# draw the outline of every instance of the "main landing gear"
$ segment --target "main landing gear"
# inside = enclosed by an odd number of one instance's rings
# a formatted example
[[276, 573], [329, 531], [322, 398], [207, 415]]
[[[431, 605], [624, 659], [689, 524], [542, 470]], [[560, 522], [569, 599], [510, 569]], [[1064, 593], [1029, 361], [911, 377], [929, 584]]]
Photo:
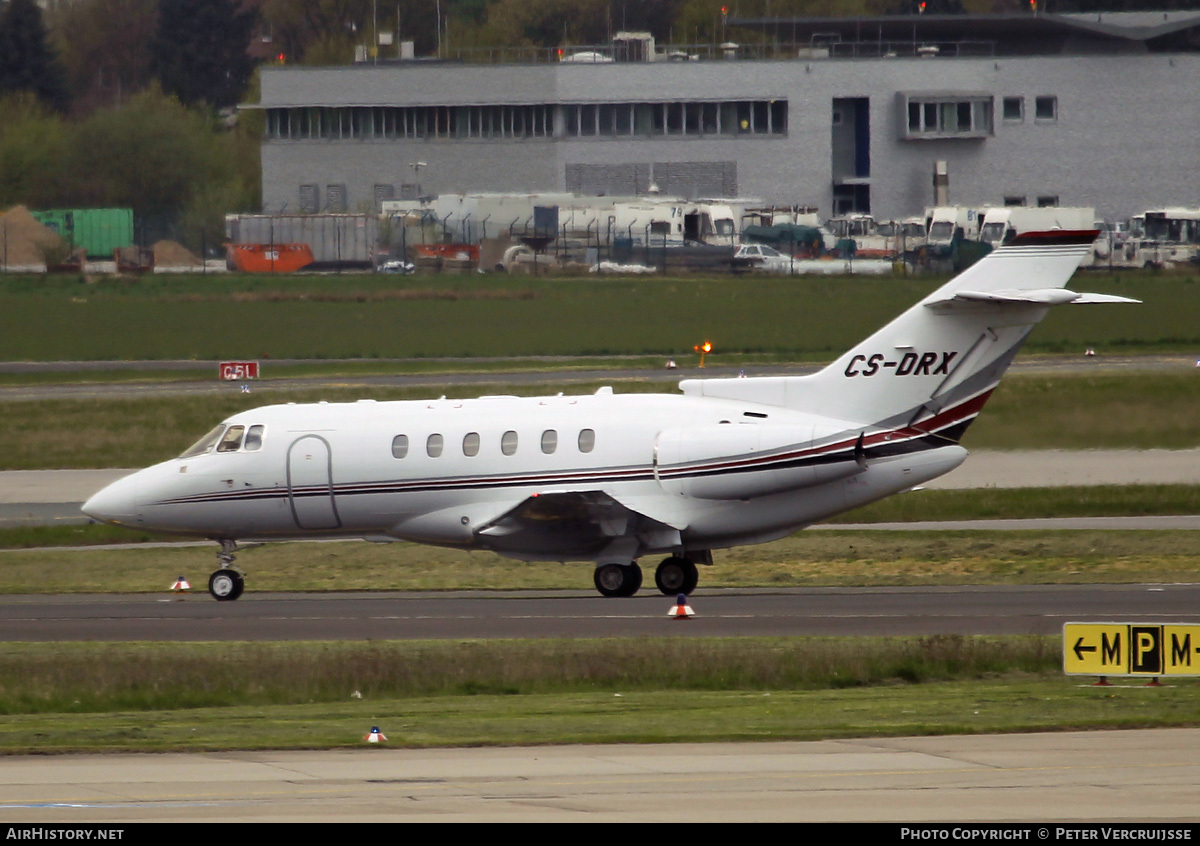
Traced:
[[244, 591], [244, 576], [233, 567], [237, 546], [236, 541], [223, 538], [220, 542], [221, 548], [217, 555], [219, 567], [209, 578], [208, 587], [210, 594], [218, 601], [229, 601], [236, 600]]
[[[598, 591], [605, 597], [631, 597], [642, 587], [643, 577], [641, 568], [635, 561], [629, 564], [605, 563], [597, 567], [594, 574], [594, 582]], [[661, 561], [655, 573], [655, 585], [663, 595], [691, 594], [698, 584], [698, 571], [695, 563], [690, 559], [679, 556], [673, 556]]]
[[687, 558], [677, 556], [673, 556], [666, 559], [659, 564], [655, 574], [655, 582], [657, 587], [662, 594], [672, 596], [682, 594], [690, 595], [696, 588], [698, 581], [698, 570], [694, 562]]

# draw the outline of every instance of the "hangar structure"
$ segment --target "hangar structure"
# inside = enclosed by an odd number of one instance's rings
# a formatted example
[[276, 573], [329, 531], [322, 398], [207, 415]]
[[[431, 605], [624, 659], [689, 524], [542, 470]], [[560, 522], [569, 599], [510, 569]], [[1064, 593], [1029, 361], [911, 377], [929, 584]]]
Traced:
[[608, 46], [572, 48], [524, 61], [484, 62], [476, 55], [319, 67], [270, 67], [263, 70], [260, 102], [242, 108], [263, 110], [262, 169], [264, 213], [377, 211], [383, 201], [441, 193], [573, 191], [586, 194], [628, 195], [653, 191], [684, 197], [755, 197], [772, 204], [816, 206], [823, 215], [861, 210], [882, 219], [914, 215], [932, 202], [935, 162], [946, 162], [951, 203], [1090, 206], [1110, 220], [1152, 207], [1200, 204], [1200, 11], [1087, 15], [905, 16], [878, 18], [731, 20], [728, 25], [760, 30], [764, 43], [624, 51]]

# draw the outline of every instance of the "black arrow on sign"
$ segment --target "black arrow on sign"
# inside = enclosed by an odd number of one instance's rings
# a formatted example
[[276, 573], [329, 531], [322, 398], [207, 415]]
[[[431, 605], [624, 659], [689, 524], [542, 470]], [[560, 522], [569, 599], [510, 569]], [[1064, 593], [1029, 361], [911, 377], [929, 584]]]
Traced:
[[1077, 659], [1082, 661], [1083, 657], [1082, 653], [1089, 652], [1096, 652], [1098, 647], [1090, 646], [1083, 646], [1083, 639], [1081, 636], [1077, 641], [1074, 647], [1074, 651]]

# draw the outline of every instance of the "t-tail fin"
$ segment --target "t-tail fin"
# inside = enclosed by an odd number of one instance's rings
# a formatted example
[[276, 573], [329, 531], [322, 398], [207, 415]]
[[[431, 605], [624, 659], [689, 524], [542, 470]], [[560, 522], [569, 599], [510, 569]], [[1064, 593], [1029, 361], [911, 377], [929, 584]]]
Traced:
[[984, 257], [819, 372], [808, 376], [683, 381], [680, 387], [688, 394], [735, 399], [799, 409], [870, 427], [912, 427], [956, 442], [987, 400], [1032, 328], [1043, 318], [1050, 306], [1069, 303], [1138, 302], [1121, 297], [1071, 292], [1064, 287], [1092, 246], [1096, 231], [1057, 231], [1025, 233]]

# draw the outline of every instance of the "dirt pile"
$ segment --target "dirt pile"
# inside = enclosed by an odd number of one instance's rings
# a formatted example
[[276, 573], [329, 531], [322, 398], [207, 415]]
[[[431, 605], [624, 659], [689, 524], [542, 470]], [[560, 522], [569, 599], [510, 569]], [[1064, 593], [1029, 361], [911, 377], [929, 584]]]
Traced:
[[0, 216], [0, 269], [35, 268], [44, 269], [48, 258], [55, 264], [68, 254], [67, 245], [54, 231], [37, 221], [24, 206], [15, 206]]
[[154, 263], [156, 267], [186, 268], [199, 268], [203, 267], [203, 262], [189, 250], [177, 242], [168, 240], [160, 240], [153, 245]]

